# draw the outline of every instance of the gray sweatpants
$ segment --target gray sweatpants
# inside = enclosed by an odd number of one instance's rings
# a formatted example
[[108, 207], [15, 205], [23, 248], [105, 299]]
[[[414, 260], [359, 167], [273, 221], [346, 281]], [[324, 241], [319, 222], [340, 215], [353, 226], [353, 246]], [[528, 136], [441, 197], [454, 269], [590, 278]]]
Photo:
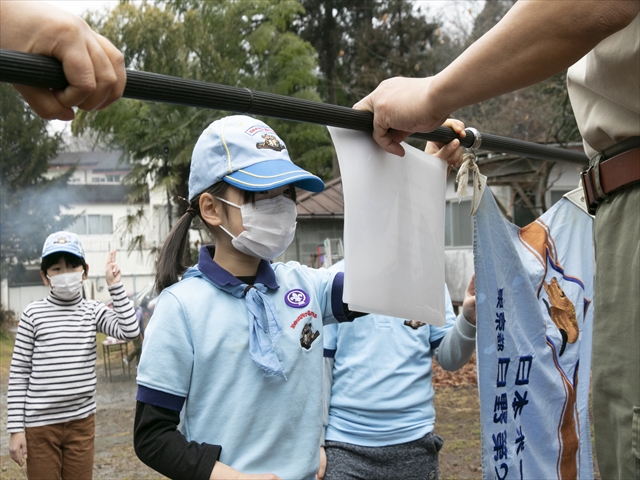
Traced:
[[435, 480], [439, 477], [438, 460], [438, 453], [444, 442], [442, 438], [432, 432], [421, 438], [412, 442], [382, 447], [366, 447], [345, 443], [330, 441], [326, 441], [325, 446], [327, 461], [325, 480], [387, 480], [391, 479], [414, 480]]

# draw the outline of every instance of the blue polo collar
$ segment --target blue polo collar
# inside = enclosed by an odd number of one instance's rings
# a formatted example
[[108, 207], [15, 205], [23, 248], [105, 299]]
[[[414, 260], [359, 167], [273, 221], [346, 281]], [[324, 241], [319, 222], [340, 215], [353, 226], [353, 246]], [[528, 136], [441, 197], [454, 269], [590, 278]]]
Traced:
[[281, 320], [277, 318], [277, 310], [271, 299], [266, 294], [268, 289], [278, 289], [274, 271], [269, 262], [262, 260], [259, 265], [254, 285], [249, 286], [218, 265], [213, 259], [214, 248], [210, 246], [203, 246], [200, 250], [197, 268], [188, 269], [183, 278], [187, 278], [191, 276], [203, 276], [216, 287], [240, 299], [244, 299], [246, 307], [251, 316], [249, 323], [249, 354], [252, 361], [268, 376], [278, 376], [286, 380], [287, 378], [275, 349], [283, 329]]
[[[216, 263], [213, 259], [215, 248], [213, 245], [205, 245], [200, 248], [197, 269], [212, 282], [220, 287], [229, 286], [237, 286], [244, 285], [244, 283]], [[257, 271], [255, 284], [263, 284], [268, 288], [274, 290], [279, 288], [274, 271], [269, 261], [261, 260]]]

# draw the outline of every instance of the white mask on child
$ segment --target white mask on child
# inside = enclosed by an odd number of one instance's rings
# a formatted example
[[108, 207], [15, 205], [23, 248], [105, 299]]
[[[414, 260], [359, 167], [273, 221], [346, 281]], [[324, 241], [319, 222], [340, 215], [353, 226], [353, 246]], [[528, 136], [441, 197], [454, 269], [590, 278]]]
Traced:
[[56, 275], [51, 277], [47, 276], [53, 293], [57, 297], [64, 300], [71, 300], [80, 296], [82, 289], [82, 281], [83, 272], [72, 272]]
[[268, 260], [273, 260], [284, 252], [293, 240], [295, 234], [297, 213], [295, 201], [280, 194], [273, 198], [261, 200], [240, 206], [221, 198], [217, 197], [220, 201], [240, 209], [242, 218], [242, 222], [245, 230], [235, 238], [224, 226], [220, 226], [232, 239], [232, 245], [238, 250], [248, 255]]

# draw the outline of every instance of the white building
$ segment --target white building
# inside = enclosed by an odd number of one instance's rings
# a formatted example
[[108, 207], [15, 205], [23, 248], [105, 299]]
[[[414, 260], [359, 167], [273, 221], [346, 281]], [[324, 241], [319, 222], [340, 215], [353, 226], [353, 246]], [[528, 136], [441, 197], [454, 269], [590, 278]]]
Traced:
[[[132, 205], [128, 203], [129, 187], [121, 183], [131, 168], [122, 151], [74, 151], [62, 153], [50, 162], [48, 177], [58, 176], [75, 166], [75, 170], [67, 185], [69, 208], [63, 208], [61, 213], [78, 216], [75, 223], [66, 229], [78, 234], [85, 252], [86, 261], [89, 266], [88, 278], [85, 284], [85, 293], [87, 297], [107, 302], [110, 298], [106, 287], [105, 274], [107, 256], [110, 250], [116, 249], [116, 259], [122, 273], [122, 281], [128, 293], [134, 296], [154, 280], [156, 251], [169, 231], [165, 193], [151, 190], [146, 194], [143, 205]], [[48, 291], [39, 278], [39, 264], [27, 267], [34, 272], [26, 283], [21, 285], [10, 285], [3, 298], [8, 298], [8, 308], [19, 314], [28, 303], [47, 295]], [[129, 232], [126, 228], [126, 223], [138, 210], [142, 209], [141, 221]], [[129, 253], [129, 249], [137, 235], [145, 240]]]

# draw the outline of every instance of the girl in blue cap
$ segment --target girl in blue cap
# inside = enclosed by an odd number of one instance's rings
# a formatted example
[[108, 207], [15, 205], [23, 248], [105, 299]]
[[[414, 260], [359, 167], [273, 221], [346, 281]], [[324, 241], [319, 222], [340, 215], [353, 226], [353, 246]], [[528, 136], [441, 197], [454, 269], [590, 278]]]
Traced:
[[[163, 244], [155, 281], [160, 295], [148, 326], [137, 378], [138, 387], [134, 437], [135, 452], [144, 463], [172, 479], [257, 478], [313, 479], [319, 467], [319, 449], [322, 432], [322, 324], [348, 320], [353, 316], [342, 303], [342, 273], [307, 268], [295, 262], [270, 264], [271, 260], [282, 254], [294, 238], [296, 223], [295, 187], [315, 192], [324, 190], [323, 181], [293, 164], [281, 139], [264, 123], [248, 116], [231, 116], [213, 122], [201, 135], [193, 151], [189, 184], [189, 207]], [[201, 247], [197, 265], [185, 270], [182, 261], [193, 217], [198, 217], [216, 243]]]

